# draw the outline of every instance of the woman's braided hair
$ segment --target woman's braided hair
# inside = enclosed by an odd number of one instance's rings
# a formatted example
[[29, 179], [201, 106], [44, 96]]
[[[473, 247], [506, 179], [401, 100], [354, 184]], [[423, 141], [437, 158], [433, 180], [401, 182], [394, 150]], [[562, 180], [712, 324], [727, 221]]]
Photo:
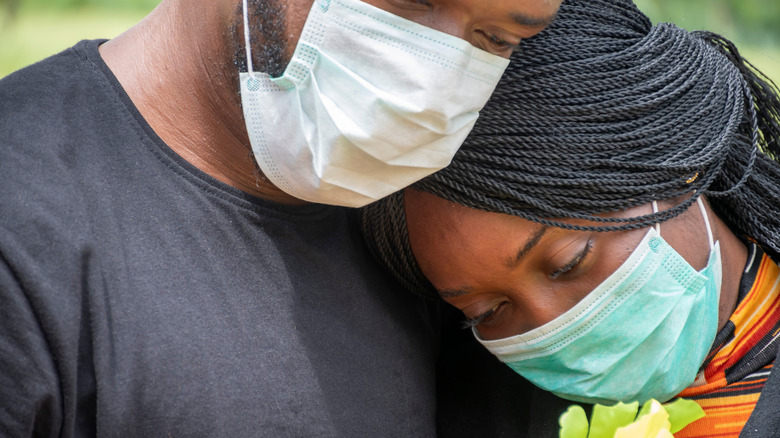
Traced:
[[[755, 238], [776, 260], [780, 252], [780, 105], [777, 87], [741, 57], [733, 43], [711, 32], [690, 32], [666, 23], [655, 26], [630, 0], [565, 0], [555, 21], [547, 30], [523, 42], [468, 138], [448, 167], [414, 184], [415, 188], [472, 208], [517, 216], [534, 222], [569, 229], [608, 231], [635, 229], [668, 220], [684, 211], [704, 193], [717, 214], [737, 233]], [[402, 193], [397, 193], [363, 209], [363, 232], [374, 253], [408, 288], [430, 296], [433, 288], [420, 273], [412, 255], [407, 236]], [[599, 215], [660, 200], [682, 198], [686, 200], [670, 209], [638, 217], [608, 218]], [[571, 225], [560, 219], [585, 219], [596, 223], [591, 226]]]

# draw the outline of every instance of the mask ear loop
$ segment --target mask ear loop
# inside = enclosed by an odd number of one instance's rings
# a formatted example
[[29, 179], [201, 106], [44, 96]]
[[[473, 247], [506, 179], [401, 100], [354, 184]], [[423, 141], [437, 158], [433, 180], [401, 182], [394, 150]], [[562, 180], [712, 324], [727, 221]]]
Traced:
[[700, 196], [697, 200], [700, 210], [704, 219], [708, 236], [711, 251], [714, 245], [714, 240], [708, 215], [703, 203], [703, 202]]
[[251, 51], [251, 47], [249, 31], [248, 3], [248, 0], [243, 0], [243, 20], [244, 34], [245, 46], [247, 62], [248, 73], [252, 75], [254, 74], [252, 60]]
[[[657, 201], [653, 200], [651, 204], [652, 204], [653, 214], [657, 213], [658, 211]], [[659, 236], [660, 236], [660, 222], [658, 222], [655, 224], [655, 228]]]

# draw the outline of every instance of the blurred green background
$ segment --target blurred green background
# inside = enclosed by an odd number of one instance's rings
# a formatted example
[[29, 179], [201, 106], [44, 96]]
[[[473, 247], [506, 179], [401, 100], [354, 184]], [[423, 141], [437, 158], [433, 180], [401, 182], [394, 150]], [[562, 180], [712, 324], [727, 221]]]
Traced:
[[84, 38], [110, 38], [119, 34], [140, 20], [158, 4], [160, 0], [0, 0], [0, 77], [69, 47]]
[[[0, 0], [0, 77], [70, 46], [83, 38], [110, 38], [117, 35], [139, 20], [155, 7], [159, 0]], [[777, 83], [780, 83], [780, 0], [634, 0], [655, 22], [670, 21], [690, 30], [705, 29], [720, 33], [735, 42], [746, 57]]]

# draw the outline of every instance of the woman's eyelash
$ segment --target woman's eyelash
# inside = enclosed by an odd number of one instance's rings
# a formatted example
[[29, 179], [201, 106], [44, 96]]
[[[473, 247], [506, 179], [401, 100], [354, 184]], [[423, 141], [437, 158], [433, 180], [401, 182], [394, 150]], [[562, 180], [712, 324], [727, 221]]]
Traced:
[[554, 271], [550, 275], [550, 279], [555, 279], [560, 276], [570, 271], [576, 267], [590, 252], [592, 248], [592, 243], [589, 239], [584, 249], [572, 260], [564, 266]]
[[495, 313], [500, 306], [500, 305], [494, 307], [488, 311], [484, 313], [473, 318], [466, 318], [462, 324], [462, 328], [466, 329], [474, 327], [480, 324]]

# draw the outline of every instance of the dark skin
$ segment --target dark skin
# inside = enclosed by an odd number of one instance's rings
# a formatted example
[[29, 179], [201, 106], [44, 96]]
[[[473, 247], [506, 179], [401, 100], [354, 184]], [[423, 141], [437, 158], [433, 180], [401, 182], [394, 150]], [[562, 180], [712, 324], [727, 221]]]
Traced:
[[[243, 48], [243, 30], [240, 0], [165, 0], [144, 20], [123, 34], [101, 46], [100, 53], [142, 115], [162, 140], [191, 164], [222, 182], [261, 198], [284, 204], [301, 204], [305, 202], [283, 192], [260, 174], [252, 156], [238, 93], [238, 72], [234, 57]], [[367, 2], [403, 17], [462, 38], [487, 51], [508, 57], [516, 44], [542, 30], [554, 17], [561, 0], [373, 0]], [[313, 0], [281, 0], [278, 13], [284, 24], [282, 33], [262, 36], [262, 29], [252, 29], [252, 37], [258, 40], [253, 47], [253, 54], [269, 53], [264, 46], [276, 44], [287, 59], [291, 56]], [[250, 1], [250, 17], [260, 6]], [[256, 65], [263, 65], [264, 59], [255, 59]]]
[[[647, 232], [647, 228], [629, 231], [607, 232], [571, 231], [542, 225], [513, 216], [472, 209], [423, 192], [407, 189], [405, 193], [407, 224], [411, 246], [421, 271], [439, 291], [443, 299], [459, 309], [474, 323], [483, 339], [499, 339], [526, 332], [549, 322], [575, 305], [623, 263]], [[723, 270], [718, 329], [726, 324], [735, 307], [742, 271], [747, 259], [747, 247], [705, 203], [714, 239], [720, 243]], [[710, 251], [704, 218], [695, 203], [682, 214], [661, 224], [660, 234], [694, 269], [701, 270], [706, 266]], [[649, 203], [611, 216], [632, 217], [653, 212]], [[674, 204], [659, 201], [659, 211], [669, 208]], [[585, 221], [565, 221], [588, 226]]]

